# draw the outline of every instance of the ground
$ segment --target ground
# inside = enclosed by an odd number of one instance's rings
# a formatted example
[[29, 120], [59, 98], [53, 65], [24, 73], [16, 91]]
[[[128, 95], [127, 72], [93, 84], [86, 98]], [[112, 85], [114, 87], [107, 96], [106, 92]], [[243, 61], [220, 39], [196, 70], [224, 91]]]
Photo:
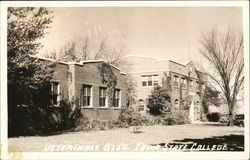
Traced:
[[217, 123], [203, 123], [201, 124], [192, 124], [182, 125], [164, 126], [160, 125], [150, 126], [146, 126], [142, 128], [142, 132], [137, 133], [133, 133], [127, 128], [109, 130], [85, 132], [72, 132], [58, 135], [46, 136], [39, 136], [19, 137], [9, 138], [9, 149], [18, 147], [22, 151], [99, 151], [180, 151], [189, 151], [193, 149], [194, 151], [201, 150], [205, 151], [218, 150], [223, 150], [240, 151], [244, 150], [244, 128], [235, 126], [234, 127], [224, 126]]

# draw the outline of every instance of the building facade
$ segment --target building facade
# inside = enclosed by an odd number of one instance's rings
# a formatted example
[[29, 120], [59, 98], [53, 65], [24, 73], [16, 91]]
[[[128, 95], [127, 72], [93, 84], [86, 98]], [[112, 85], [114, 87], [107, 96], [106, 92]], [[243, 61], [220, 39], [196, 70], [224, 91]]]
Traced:
[[[73, 105], [73, 107], [80, 107], [82, 114], [86, 117], [91, 120], [95, 119], [106, 120], [117, 119], [121, 110], [121, 107], [125, 105], [126, 101], [125, 98], [126, 74], [121, 72], [119, 68], [111, 65], [112, 71], [117, 78], [117, 82], [115, 87], [114, 102], [111, 106], [109, 100], [107, 89], [108, 91], [107, 85], [103, 82], [100, 67], [104, 61], [96, 60], [91, 61], [71, 62], [57, 62], [57, 64], [51, 82], [51, 88], [52, 96], [51, 105], [55, 107], [60, 107], [60, 101], [65, 100], [71, 102]], [[48, 59], [40, 59], [43, 60], [50, 60]]]
[[128, 65], [126, 72], [131, 76], [134, 81], [136, 85], [137, 98], [141, 105], [142, 101], [146, 105], [148, 97], [155, 86], [165, 86], [169, 91], [171, 98], [171, 110], [180, 110], [185, 109], [184, 107], [189, 99], [191, 102], [193, 110], [192, 116], [193, 121], [200, 120], [200, 116], [201, 96], [205, 88], [206, 82], [206, 76], [202, 72], [198, 72], [191, 60], [185, 65], [175, 62], [171, 60], [158, 60], [155, 58], [135, 56], [127, 56], [123, 58], [127, 67]]

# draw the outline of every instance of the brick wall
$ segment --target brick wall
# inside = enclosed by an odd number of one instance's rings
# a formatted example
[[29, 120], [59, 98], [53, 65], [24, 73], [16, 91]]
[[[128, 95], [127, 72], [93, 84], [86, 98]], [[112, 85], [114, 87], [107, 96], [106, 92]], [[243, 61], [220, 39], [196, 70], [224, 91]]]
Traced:
[[[103, 120], [117, 119], [121, 110], [118, 108], [114, 108], [111, 106], [106, 107], [108, 108], [103, 108], [99, 107], [99, 87], [107, 87], [105, 86], [107, 85], [102, 83], [102, 77], [100, 76], [100, 72], [98, 68], [98, 66], [102, 63], [87, 63], [82, 66], [80, 65], [75, 65], [75, 94], [76, 100], [78, 100], [80, 96], [81, 88], [83, 84], [87, 85], [91, 85], [92, 93], [92, 104], [91, 108], [85, 108], [80, 106], [79, 101], [76, 105], [77, 107], [81, 107], [83, 115], [84, 115], [90, 119], [94, 119], [97, 118]], [[126, 81], [126, 77], [122, 73], [121, 75], [119, 70], [113, 68], [113, 72], [114, 72], [117, 78], [117, 83], [116, 88], [121, 90], [121, 106], [124, 106], [126, 102], [125, 95]]]
[[[106, 87], [106, 84], [103, 84], [98, 67], [101, 63], [99, 62], [95, 62], [93, 63], [84, 63], [83, 65], [74, 63], [67, 64], [63, 63], [58, 63], [54, 72], [53, 76], [52, 81], [59, 82], [60, 100], [67, 100], [73, 102], [74, 107], [81, 107], [83, 115], [87, 117], [91, 120], [97, 118], [101, 120], [117, 119], [122, 108], [114, 108], [110, 106], [106, 108], [99, 108], [99, 87]], [[82, 86], [83, 84], [92, 86], [91, 90], [92, 94], [92, 103], [91, 108], [85, 108], [80, 106], [80, 100], [79, 102]], [[118, 69], [112, 68], [114, 73], [117, 78], [117, 83], [116, 88], [121, 90], [121, 106], [125, 106], [126, 102], [125, 92], [126, 86], [126, 75], [121, 73]]]

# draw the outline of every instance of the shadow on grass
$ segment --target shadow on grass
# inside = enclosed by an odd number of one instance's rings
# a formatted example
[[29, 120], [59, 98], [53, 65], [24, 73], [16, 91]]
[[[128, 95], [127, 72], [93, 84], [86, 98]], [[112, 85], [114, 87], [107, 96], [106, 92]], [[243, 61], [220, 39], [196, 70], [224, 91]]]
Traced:
[[[159, 145], [164, 148], [165, 147], [174, 146], [187, 145], [187, 150], [185, 151], [190, 151], [190, 150], [193, 146], [193, 149], [197, 149], [199, 148], [198, 145], [200, 145], [205, 148], [203, 149], [205, 150], [193, 150], [196, 151], [244, 151], [244, 137], [243, 135], [239, 135], [229, 134], [231, 135], [220, 136], [216, 136], [209, 138], [197, 139], [187, 138], [180, 140], [174, 140], [173, 142], [166, 144], [167, 143], [151, 144], [154, 145]], [[219, 148], [218, 145], [225, 146], [227, 146], [222, 150], [223, 149], [217, 150], [213, 150], [211, 149], [214, 144], [218, 146], [215, 148]], [[209, 147], [210, 149], [208, 149]]]

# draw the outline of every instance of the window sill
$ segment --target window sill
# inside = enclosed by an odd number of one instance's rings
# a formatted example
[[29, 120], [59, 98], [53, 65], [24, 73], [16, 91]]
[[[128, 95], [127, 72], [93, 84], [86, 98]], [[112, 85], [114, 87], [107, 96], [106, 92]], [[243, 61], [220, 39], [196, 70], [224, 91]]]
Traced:
[[119, 107], [112, 107], [112, 109], [117, 110], [121, 110], [123, 108]]
[[109, 107], [100, 107], [99, 105], [98, 109], [109, 109]]
[[90, 106], [82, 106], [79, 108], [84, 109], [94, 109], [94, 107]]

